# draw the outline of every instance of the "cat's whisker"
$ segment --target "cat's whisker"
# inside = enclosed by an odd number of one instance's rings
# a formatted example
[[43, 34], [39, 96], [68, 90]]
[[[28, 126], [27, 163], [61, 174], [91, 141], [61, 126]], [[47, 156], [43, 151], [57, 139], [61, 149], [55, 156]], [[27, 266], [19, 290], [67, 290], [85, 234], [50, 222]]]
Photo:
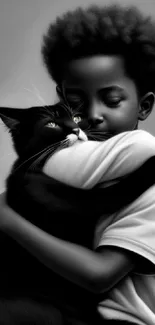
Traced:
[[97, 136], [102, 136], [100, 137], [105, 136], [108, 134], [101, 133], [97, 133], [89, 131], [90, 134]]
[[89, 139], [91, 138], [95, 140], [95, 141], [99, 141], [100, 142], [108, 140], [110, 138], [107, 138], [96, 136], [91, 135], [90, 134]]
[[79, 113], [79, 110], [80, 112], [82, 105], [83, 107], [83, 101], [75, 110], [74, 108], [74, 113], [73, 111], [74, 115], [78, 113]]
[[55, 149], [52, 148], [48, 150], [36, 159], [29, 167], [27, 171], [31, 170], [32, 171], [36, 171], [34, 170], [38, 167], [38, 163], [39, 165], [41, 161], [48, 156], [49, 159], [51, 155], [56, 152], [57, 148]]
[[61, 141], [60, 145], [59, 150], [61, 150], [66, 147], [66, 144], [67, 146], [69, 142], [66, 138], [65, 140]]
[[89, 125], [88, 127], [84, 129], [84, 132], [89, 131], [91, 130], [91, 126]]
[[37, 88], [34, 83], [31, 83], [31, 84], [34, 89], [34, 90], [36, 93], [37, 98], [41, 101], [44, 107], [48, 106], [47, 105], [44, 99], [40, 94], [39, 90]]
[[[29, 89], [24, 87], [23, 89], [33, 94], [34, 95], [32, 91]], [[36, 105], [40, 105], [40, 101], [38, 101], [35, 97], [35, 101]]]
[[89, 135], [89, 140], [91, 138], [93, 140], [97, 141], [98, 139], [92, 135]]
[[[65, 139], [61, 141], [59, 145], [59, 148], [58, 146], [54, 152], [59, 151], [66, 147], [67, 144], [68, 146], [68, 141], [69, 140]], [[57, 151], [57, 149], [58, 149], [58, 150]]]
[[100, 132], [102, 133], [92, 132], [90, 133], [98, 136], [102, 136], [100, 137], [104, 136], [107, 137], [114, 136], [112, 134], [104, 133]]
[[103, 133], [99, 133], [91, 132], [89, 133], [95, 136], [101, 137], [101, 138], [109, 135]]
[[[24, 87], [24, 91], [25, 90], [29, 92], [34, 96], [35, 94], [29, 89]], [[37, 99], [35, 97], [36, 104], [39, 105], [43, 103], [41, 102]]]
[[48, 154], [50, 151], [54, 151], [56, 147], [57, 148], [59, 146], [59, 142], [56, 144], [52, 145], [49, 147], [45, 148], [45, 149], [42, 154], [42, 156], [41, 154], [38, 158], [37, 157], [35, 161], [40, 160], [40, 158], [44, 155]]
[[94, 139], [96, 141], [103, 141], [107, 139], [108, 138], [104, 138], [102, 133], [102, 137], [99, 133], [99, 135], [97, 134], [93, 134], [93, 132], [88, 132], [87, 130], [87, 133], [88, 137]]
[[68, 104], [68, 107], [70, 108], [68, 108], [70, 111], [71, 116], [73, 116], [73, 111], [72, 107]]
[[66, 111], [69, 116], [72, 116], [73, 112], [71, 107], [69, 107], [71, 106], [64, 103], [60, 103], [59, 105], [63, 107], [62, 108]]
[[[48, 109], [49, 117], [51, 117], [54, 121], [55, 117], [55, 113], [54, 113]], [[44, 118], [45, 117], [47, 116], [46, 112], [44, 116], [44, 113], [42, 112], [41, 111], [40, 116]], [[47, 112], [47, 106], [46, 109], [43, 105], [43, 107]]]
[[89, 129], [91, 130], [87, 131], [87, 135], [88, 133], [90, 138], [91, 137], [93, 136], [96, 140], [100, 141], [104, 141], [109, 139], [114, 136], [113, 135], [113, 134], [109, 132], [105, 132], [93, 129]]
[[34, 171], [42, 159], [43, 160], [49, 153], [53, 153], [53, 152], [52, 148], [51, 150], [49, 150], [45, 152], [30, 165], [27, 171], [32, 170]]
[[[89, 135], [89, 140], [92, 139], [90, 140], [96, 141], [100, 141], [98, 138], [92, 135]], [[102, 138], [102, 140], [103, 140], [103, 139]]]
[[90, 129], [91, 133], [99, 135], [102, 135], [113, 136], [113, 134], [109, 132], [105, 132], [97, 130], [91, 129], [91, 131]]
[[62, 150], [60, 149], [64, 148], [67, 141], [65, 140], [61, 141], [60, 141], [55, 144], [50, 146], [50, 148], [47, 148], [45, 152], [43, 152], [43, 154], [36, 159], [29, 167], [28, 170], [31, 169], [31, 170], [33, 169], [34, 170], [40, 161], [46, 157], [47, 155], [51, 154], [51, 155], [57, 151], [57, 149]]
[[20, 168], [25, 164], [36, 156], [37, 156], [41, 153], [42, 153], [46, 150], [52, 146], [57, 145], [55, 144], [53, 145], [51, 145], [38, 152], [32, 156], [27, 159], [14, 170], [15, 171], [16, 171]]
[[45, 109], [48, 107], [48, 106], [45, 101], [43, 97], [40, 95], [39, 91], [36, 86], [32, 83], [31, 82], [32, 87], [33, 87], [35, 92], [34, 93], [31, 89], [27, 88], [23, 88], [32, 94], [34, 97], [34, 94], [37, 98], [38, 99], [36, 103], [40, 105], [41, 103]]

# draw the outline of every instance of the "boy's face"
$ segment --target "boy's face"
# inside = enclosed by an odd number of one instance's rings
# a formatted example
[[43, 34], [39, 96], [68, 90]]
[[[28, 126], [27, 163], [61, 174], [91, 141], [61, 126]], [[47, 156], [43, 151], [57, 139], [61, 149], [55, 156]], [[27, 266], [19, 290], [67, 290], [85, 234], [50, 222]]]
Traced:
[[101, 132], [109, 132], [113, 134], [118, 134], [118, 133], [134, 129], [138, 120], [139, 104], [139, 100], [135, 83], [127, 76], [124, 65], [124, 62], [122, 58], [117, 56], [108, 56], [102, 55], [100, 56], [94, 56], [71, 61], [66, 67], [63, 78], [63, 85], [66, 98], [71, 107], [76, 110], [77, 107], [81, 105], [84, 119], [88, 119], [91, 126], [95, 129]]

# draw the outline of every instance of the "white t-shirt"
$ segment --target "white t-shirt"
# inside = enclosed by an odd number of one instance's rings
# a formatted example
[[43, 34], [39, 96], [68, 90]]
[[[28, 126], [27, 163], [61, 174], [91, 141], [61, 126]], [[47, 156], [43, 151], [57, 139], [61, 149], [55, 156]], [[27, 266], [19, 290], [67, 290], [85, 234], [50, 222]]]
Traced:
[[[44, 168], [45, 173], [63, 182], [76, 187], [85, 188], [91, 188], [101, 182], [108, 185], [136, 169], [149, 158], [155, 154], [155, 138], [150, 134], [144, 131], [138, 130], [137, 131], [125, 132], [118, 135], [102, 143], [94, 142], [90, 141], [82, 143], [77, 142], [74, 146], [61, 150], [48, 160]], [[112, 245], [126, 249], [136, 253], [145, 258], [155, 266], [155, 184], [133, 202], [118, 212], [110, 215], [103, 216], [96, 227], [94, 241], [94, 249], [99, 246], [104, 245]], [[140, 274], [131, 272], [108, 292], [105, 299], [99, 303], [98, 310], [102, 317], [108, 319], [115, 319], [132, 321], [140, 325], [155, 325], [155, 274]]]
[[[117, 213], [109, 216], [109, 223], [107, 216], [106, 221], [103, 217], [96, 228], [94, 248], [105, 245], [112, 245], [132, 251], [147, 259], [155, 265], [155, 186], [152, 186], [135, 201]], [[112, 319], [129, 320], [141, 325], [155, 325], [155, 266], [154, 268], [154, 274], [139, 274], [135, 272], [130, 273], [119, 283], [106, 294], [107, 298], [100, 302], [98, 309], [100, 314], [105, 318]]]

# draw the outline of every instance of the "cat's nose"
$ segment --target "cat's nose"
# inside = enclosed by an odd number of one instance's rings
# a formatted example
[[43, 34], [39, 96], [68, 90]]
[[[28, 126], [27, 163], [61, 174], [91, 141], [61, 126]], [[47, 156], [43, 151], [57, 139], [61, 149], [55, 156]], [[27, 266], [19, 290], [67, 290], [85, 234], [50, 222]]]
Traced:
[[79, 136], [79, 132], [80, 132], [79, 128], [74, 128], [72, 131], [72, 133], [77, 134], [75, 135]]

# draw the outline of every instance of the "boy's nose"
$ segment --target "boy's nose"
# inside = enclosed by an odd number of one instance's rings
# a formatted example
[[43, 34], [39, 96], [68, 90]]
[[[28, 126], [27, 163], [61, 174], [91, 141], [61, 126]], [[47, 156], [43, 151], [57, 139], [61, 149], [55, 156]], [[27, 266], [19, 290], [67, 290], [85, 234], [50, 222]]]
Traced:
[[104, 120], [103, 116], [99, 115], [95, 115], [90, 117], [89, 116], [89, 121], [91, 125], [96, 125], [101, 124]]
[[89, 107], [88, 113], [88, 117], [89, 121], [92, 125], [96, 125], [101, 124], [104, 120], [104, 109], [103, 105], [102, 105], [96, 101], [94, 101]]

